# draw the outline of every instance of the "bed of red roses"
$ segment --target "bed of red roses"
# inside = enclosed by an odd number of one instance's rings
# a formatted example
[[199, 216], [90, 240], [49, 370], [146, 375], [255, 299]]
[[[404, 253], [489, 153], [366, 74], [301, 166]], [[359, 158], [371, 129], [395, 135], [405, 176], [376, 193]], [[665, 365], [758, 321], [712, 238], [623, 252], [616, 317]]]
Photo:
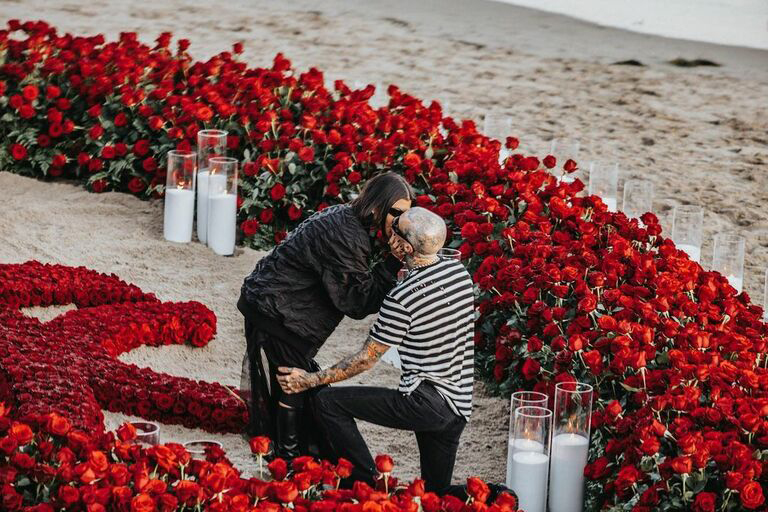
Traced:
[[[642, 223], [608, 211], [599, 199], [582, 195], [583, 183], [562, 183], [557, 176], [577, 169], [577, 162], [515, 154], [517, 139], [497, 141], [480, 134], [473, 122], [445, 118], [438, 102], [426, 103], [390, 85], [388, 107], [373, 109], [368, 102], [374, 87], [352, 91], [341, 80], [330, 86], [317, 68], [299, 72], [280, 54], [270, 68], [250, 68], [238, 59], [240, 44], [204, 62], [193, 61], [183, 38], [172, 48], [170, 34], [162, 34], [154, 45], [142, 44], [131, 32], [110, 43], [101, 36], [83, 37], [59, 34], [45, 23], [12, 23], [0, 35], [0, 136], [0, 168], [46, 179], [60, 177], [79, 181], [93, 191], [119, 190], [150, 198], [162, 196], [164, 153], [172, 148], [190, 148], [200, 127], [229, 129], [229, 151], [243, 162], [239, 204], [239, 230], [243, 243], [262, 249], [282, 240], [286, 231], [313, 211], [349, 199], [367, 177], [384, 168], [402, 172], [418, 191], [417, 203], [441, 214], [453, 228], [452, 246], [460, 248], [478, 286], [477, 365], [494, 390], [504, 395], [518, 388], [550, 389], [557, 381], [575, 379], [596, 385], [596, 406], [588, 478], [587, 510], [753, 510], [763, 508], [768, 490], [768, 379], [765, 324], [760, 321], [761, 309], [730, 287], [725, 278], [692, 262], [662, 235], [657, 219], [648, 213]], [[513, 154], [500, 165], [498, 158], [502, 142]]]

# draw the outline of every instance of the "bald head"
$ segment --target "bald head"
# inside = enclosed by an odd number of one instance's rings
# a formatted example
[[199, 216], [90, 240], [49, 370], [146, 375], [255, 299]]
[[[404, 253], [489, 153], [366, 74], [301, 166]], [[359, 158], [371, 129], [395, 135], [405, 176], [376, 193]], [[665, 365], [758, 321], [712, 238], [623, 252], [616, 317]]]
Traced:
[[414, 255], [421, 257], [427, 257], [436, 255], [439, 250], [443, 247], [446, 237], [446, 225], [442, 218], [434, 213], [424, 208], [418, 207], [414, 207], [409, 209], [400, 216], [399, 227], [406, 236], [407, 240], [413, 247], [414, 251]]

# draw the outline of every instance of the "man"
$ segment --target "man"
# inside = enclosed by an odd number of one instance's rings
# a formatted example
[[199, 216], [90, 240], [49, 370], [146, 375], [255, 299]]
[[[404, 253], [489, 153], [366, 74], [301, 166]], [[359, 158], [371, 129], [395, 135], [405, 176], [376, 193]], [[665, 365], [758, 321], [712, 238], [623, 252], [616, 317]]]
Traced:
[[423, 208], [413, 207], [398, 217], [392, 224], [393, 233], [390, 244], [404, 253], [408, 276], [387, 295], [367, 341], [359, 352], [322, 371], [308, 372], [295, 368], [280, 367], [278, 380], [285, 393], [295, 393], [348, 379], [372, 367], [391, 346], [397, 347], [402, 363], [402, 375], [398, 390], [375, 387], [351, 386], [322, 389], [316, 396], [316, 406], [318, 419], [336, 456], [347, 458], [356, 466], [351, 478], [373, 484], [376, 474], [374, 461], [356, 425], [358, 419], [391, 428], [414, 431], [419, 445], [421, 471], [428, 492], [449, 493], [459, 438], [471, 414], [473, 382], [473, 337], [474, 315], [472, 280], [460, 262], [436, 256], [446, 237], [446, 225], [440, 217]]

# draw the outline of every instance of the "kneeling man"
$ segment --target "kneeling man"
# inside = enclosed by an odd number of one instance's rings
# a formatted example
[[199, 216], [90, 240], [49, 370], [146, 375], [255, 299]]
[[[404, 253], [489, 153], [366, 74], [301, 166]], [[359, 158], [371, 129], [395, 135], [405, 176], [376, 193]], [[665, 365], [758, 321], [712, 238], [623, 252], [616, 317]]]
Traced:
[[446, 226], [442, 218], [425, 209], [414, 207], [395, 219], [390, 244], [403, 250], [408, 271], [407, 277], [389, 293], [362, 349], [327, 369], [312, 374], [296, 368], [280, 368], [279, 383], [286, 393], [300, 392], [312, 387], [343, 381], [371, 368], [390, 347], [397, 347], [402, 365], [402, 375], [398, 390], [363, 386], [329, 387], [319, 392], [316, 398], [317, 416], [337, 457], [343, 457], [355, 464], [353, 479], [373, 483], [376, 473], [374, 460], [356, 424], [357, 419], [391, 428], [414, 431], [419, 445], [421, 472], [428, 491], [443, 493], [449, 492], [459, 439], [471, 413], [473, 384], [473, 333], [474, 323], [473, 282], [460, 261], [439, 258], [437, 254], [445, 242]]

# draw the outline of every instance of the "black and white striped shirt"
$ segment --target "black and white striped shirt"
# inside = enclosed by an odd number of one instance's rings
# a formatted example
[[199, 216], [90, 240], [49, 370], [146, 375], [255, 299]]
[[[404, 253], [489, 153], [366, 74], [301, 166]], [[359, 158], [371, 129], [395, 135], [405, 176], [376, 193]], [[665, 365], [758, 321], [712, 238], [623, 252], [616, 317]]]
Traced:
[[474, 349], [474, 299], [472, 279], [459, 260], [442, 259], [433, 264], [411, 270], [404, 281], [392, 289], [384, 301], [377, 320], [371, 329], [370, 336], [374, 340], [397, 348], [402, 363], [402, 372], [399, 391], [409, 395], [424, 380], [432, 383], [456, 413], [468, 419], [471, 413], [472, 405]]

